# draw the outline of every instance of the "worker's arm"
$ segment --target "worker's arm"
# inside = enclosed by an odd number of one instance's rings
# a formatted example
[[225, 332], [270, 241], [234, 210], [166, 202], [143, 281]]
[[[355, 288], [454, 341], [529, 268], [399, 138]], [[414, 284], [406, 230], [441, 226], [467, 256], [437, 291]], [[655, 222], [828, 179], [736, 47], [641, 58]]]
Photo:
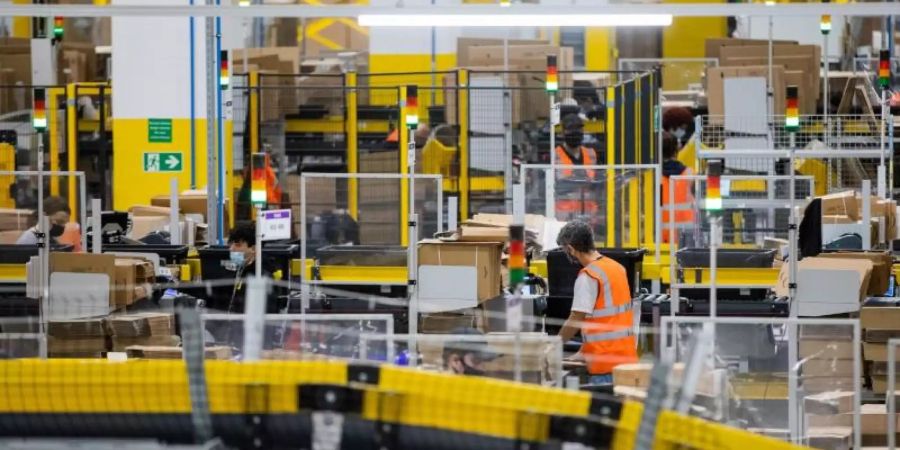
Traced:
[[586, 316], [585, 312], [571, 311], [569, 316], [560, 331], [559, 335], [564, 343], [571, 340], [580, 329], [582, 322]]

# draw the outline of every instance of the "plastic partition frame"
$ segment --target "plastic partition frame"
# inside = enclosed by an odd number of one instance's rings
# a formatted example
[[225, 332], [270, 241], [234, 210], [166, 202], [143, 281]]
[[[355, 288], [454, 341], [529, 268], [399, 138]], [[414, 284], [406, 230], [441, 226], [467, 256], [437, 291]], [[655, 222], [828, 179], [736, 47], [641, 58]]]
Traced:
[[[788, 358], [789, 426], [792, 443], [799, 444], [801, 439], [800, 409], [803, 403], [798, 399], [798, 376], [797, 371], [799, 360], [797, 353], [799, 343], [798, 334], [798, 326], [845, 326], [853, 328], [853, 377], [854, 389], [853, 418], [853, 448], [861, 448], [861, 419], [860, 415], [861, 393], [861, 333], [859, 319], [827, 319], [807, 318], [721, 317], [711, 318], [707, 317], [661, 316], [660, 332], [662, 336], [661, 358], [674, 363], [675, 353], [675, 333], [680, 325], [714, 326], [719, 325], [782, 325], [786, 327], [789, 347]], [[715, 341], [715, 333], [713, 333], [713, 344]]]
[[[309, 322], [316, 322], [339, 321], [349, 322], [360, 321], [385, 321], [385, 333], [384, 338], [389, 339], [392, 343], [395, 336], [394, 331], [394, 317], [390, 314], [327, 314], [307, 313], [305, 314], [266, 314], [264, 317], [264, 322], [269, 322], [282, 321], [282, 326], [289, 321], [297, 321], [302, 323]], [[226, 321], [245, 322], [245, 314], [234, 314], [212, 313], [210, 314], [201, 314], [201, 320], [205, 329], [205, 321]], [[360, 333], [359, 340], [361, 359], [364, 359], [364, 336], [371, 336], [371, 333], [365, 334]], [[393, 359], [393, 348], [389, 346], [389, 360]]]
[[[814, 177], [808, 176], [774, 175], [723, 175], [720, 179], [729, 181], [756, 180], [781, 181], [801, 180], [810, 182], [810, 195], [807, 200], [811, 200], [814, 193]], [[677, 244], [670, 242], [670, 251], [672, 256], [669, 261], [670, 271], [670, 287], [673, 298], [678, 298], [678, 291], [683, 288], [700, 288], [709, 287], [709, 284], [693, 283], [676, 283], [677, 277], [677, 260], [674, 256], [678, 249]], [[753, 201], [764, 207], [768, 206], [773, 209], [790, 209], [790, 200], [760, 200]], [[707, 179], [707, 175], [681, 175], [669, 177], [672, 182], [685, 181], [702, 181]], [[671, 215], [674, 202], [674, 190], [670, 190], [668, 202], [665, 208]], [[739, 288], [750, 287], [743, 285], [735, 285], [715, 283], [717, 288]], [[672, 317], [678, 312], [680, 303], [676, 301], [670, 310]], [[735, 200], [735, 202], [746, 203], [746, 200]], [[729, 203], [723, 198], [723, 207]], [[711, 277], [715, 278], [715, 271], [711, 271]]]
[[[527, 179], [527, 174], [529, 170], [542, 171], [547, 171], [565, 169], [585, 169], [598, 171], [621, 170], [652, 170], [654, 174], [654, 185], [659, 186], [661, 182], [661, 166], [657, 164], [632, 164], [610, 165], [563, 165], [541, 164], [524, 164], [520, 166], [519, 180], [519, 184], [524, 185]], [[661, 241], [661, 226], [660, 189], [654, 189], [654, 216], [655, 218], [654, 237], [657, 244]], [[660, 249], [659, 245], [655, 245], [655, 262], [660, 262]]]
[[[515, 345], [515, 349], [520, 349], [521, 345], [527, 343], [542, 343], [554, 345], [554, 353], [559, 354], [558, 363], [550, 369], [555, 375], [555, 385], [562, 387], [564, 381], [562, 364], [563, 354], [563, 343], [557, 336], [513, 333], [492, 335], [490, 334], [480, 335], [434, 334], [420, 334], [416, 336], [417, 345], [423, 342], [445, 342], [462, 343], [471, 342], [475, 345], [480, 345], [496, 343], [507, 343]], [[378, 335], [370, 333], [360, 334], [360, 355], [363, 360], [367, 359], [366, 345], [370, 341], [378, 341], [383, 340], [388, 343], [389, 354], [393, 354], [394, 345], [398, 342], [409, 342], [409, 334]], [[515, 365], [520, 371], [521, 365], [518, 361], [522, 358], [521, 352], [514, 355], [517, 361]], [[520, 379], [520, 374], [516, 373], [516, 378]]]
[[87, 219], [86, 183], [85, 176], [83, 171], [0, 171], [0, 176], [6, 175], [19, 176], [37, 176], [41, 178], [48, 176], [71, 176], [79, 180], [80, 196], [79, 194], [81, 207], [79, 209], [80, 223], [82, 228], [81, 233], [82, 248], [87, 250], [87, 239], [86, 235]]
[[[325, 284], [334, 286], [368, 284], [367, 282], [325, 281], [308, 280], [304, 278], [307, 256], [307, 241], [306, 230], [307, 226], [306, 213], [306, 183], [309, 178], [328, 178], [353, 180], [368, 179], [395, 179], [402, 180], [411, 178], [422, 180], [435, 180], [437, 188], [436, 200], [438, 216], [437, 221], [437, 233], [443, 232], [443, 177], [438, 174], [416, 174], [412, 175], [400, 174], [360, 173], [303, 173], [301, 177], [300, 209], [301, 269], [301, 289], [308, 289], [309, 286]], [[400, 283], [379, 283], [383, 285], [391, 285], [406, 286], [406, 282]]]

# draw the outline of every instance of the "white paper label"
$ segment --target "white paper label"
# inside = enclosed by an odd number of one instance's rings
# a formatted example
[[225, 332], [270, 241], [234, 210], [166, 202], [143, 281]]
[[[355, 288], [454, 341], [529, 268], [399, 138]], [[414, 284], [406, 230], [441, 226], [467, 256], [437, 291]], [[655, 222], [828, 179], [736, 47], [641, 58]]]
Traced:
[[551, 108], [551, 121], [552, 125], [556, 125], [560, 123], [560, 103], [554, 103]]
[[291, 239], [291, 209], [285, 209], [283, 210], [271, 210], [263, 211], [262, 230], [262, 240], [266, 241]]

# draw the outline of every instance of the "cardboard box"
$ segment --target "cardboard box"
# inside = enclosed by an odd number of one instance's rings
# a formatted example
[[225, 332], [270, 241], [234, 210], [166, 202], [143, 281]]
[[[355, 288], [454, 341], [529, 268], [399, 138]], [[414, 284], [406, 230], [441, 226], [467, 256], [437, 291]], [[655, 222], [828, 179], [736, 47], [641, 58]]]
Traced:
[[463, 225], [459, 230], [458, 237], [458, 241], [469, 242], [491, 242], [506, 243], [509, 239], [509, 233], [508, 228], [494, 227], [480, 227]]
[[853, 427], [853, 413], [818, 415], [820, 414], [810, 414], [808, 413], [805, 415], [807, 426], [816, 428], [827, 427]]
[[152, 263], [143, 259], [135, 258], [116, 258], [115, 265], [115, 290], [111, 298], [115, 298], [115, 304], [118, 306], [126, 306], [133, 303], [140, 298], [136, 289], [146, 283], [152, 283], [155, 278], [155, 271]]
[[[829, 271], [855, 271], [858, 275], [859, 284], [857, 302], [864, 300], [868, 291], [871, 275], [874, 265], [868, 259], [840, 258], [808, 257], [798, 262], [798, 275], [806, 270]], [[789, 265], [784, 265], [780, 270], [778, 283], [774, 289], [777, 296], [787, 296], [789, 292], [788, 286], [789, 278]]]
[[863, 329], [867, 330], [871, 329], [876, 330], [900, 330], [900, 307], [881, 307], [863, 306], [860, 312], [860, 324]]
[[824, 340], [802, 339], [799, 344], [799, 356], [801, 359], [820, 360], [824, 360], [828, 361], [833, 360], [853, 360], [853, 342], [840, 340]]
[[25, 209], [0, 208], [0, 231], [23, 231], [28, 229], [36, 224], [36, 219], [34, 215], [34, 211]]
[[127, 352], [128, 347], [139, 346], [177, 346], [181, 344], [181, 340], [180, 337], [171, 335], [169, 336], [162, 335], [158, 336], [126, 337], [120, 337], [116, 336], [112, 337], [112, 350], [118, 352]]
[[66, 339], [52, 336], [48, 336], [47, 341], [47, 349], [49, 354], [82, 353], [97, 353], [107, 351], [106, 341], [106, 337], [90, 337]]
[[852, 445], [853, 437], [853, 431], [852, 427], [809, 427], [807, 433], [807, 444], [812, 448], [837, 450], [850, 449]]
[[117, 315], [111, 316], [106, 319], [106, 327], [108, 334], [114, 337], [127, 338], [134, 338], [152, 336], [162, 336], [171, 335], [175, 333], [174, 319], [174, 315], [170, 313], [138, 313], [140, 314]]
[[427, 334], [448, 334], [459, 329], [474, 329], [476, 316], [467, 312], [447, 312], [445, 313], [429, 313], [420, 315], [420, 332]]
[[803, 400], [803, 405], [807, 413], [814, 414], [833, 414], [852, 413], [856, 398], [856, 394], [851, 391], [834, 391], [830, 392], [824, 392], [820, 394], [810, 395], [806, 396]]
[[502, 290], [501, 273], [501, 261], [502, 245], [495, 242], [480, 243], [476, 242], [443, 242], [436, 240], [423, 240], [418, 243], [418, 265], [457, 266], [475, 266], [477, 271], [477, 291], [479, 303], [485, 301], [499, 294]]
[[[888, 356], [887, 344], [863, 342], [863, 359], [866, 361], [887, 362]], [[900, 354], [900, 350], [896, 350], [898, 354]], [[899, 356], [896, 360], [900, 360]]]
[[[488, 38], [482, 38], [460, 37], [457, 40], [457, 64], [461, 66], [469, 66], [474, 65], [470, 55], [472, 49], [485, 46], [500, 46], [504, 45], [504, 39]], [[511, 39], [507, 41], [507, 45], [512, 46], [530, 46], [547, 45], [548, 41], [540, 40]]]
[[116, 256], [107, 254], [70, 253], [60, 253], [54, 252], [50, 254], [50, 273], [59, 272], [104, 274], [108, 276], [110, 281], [109, 287], [110, 291], [110, 306], [116, 306], [116, 298], [113, 291], [116, 285]]
[[866, 329], [863, 333], [863, 341], [873, 343], [887, 343], [889, 339], [900, 338], [900, 330], [896, 329], [885, 330], [883, 329]]
[[836, 376], [852, 376], [855, 365], [851, 355], [848, 357], [844, 357], [840, 359], [815, 359], [805, 360], [801, 365], [802, 374], [807, 375], [824, 375], [826, 374]]
[[[873, 251], [863, 252], [845, 251], [830, 253], [822, 253], [817, 257], [826, 258], [851, 259], [863, 259], [873, 262], [873, 267], [868, 286], [867, 294], [871, 296], [880, 296], [886, 293], [889, 287], [893, 261], [891, 253], [887, 251], [883, 252]], [[898, 322], [898, 327], [900, 327], [900, 322]]]
[[[183, 359], [183, 350], [181, 347], [169, 346], [151, 346], [135, 345], [127, 348], [126, 353], [129, 358], [158, 359]], [[205, 359], [223, 360], [227, 360], [232, 358], [231, 348], [226, 346], [209, 346], [205, 348]]]
[[818, 197], [821, 201], [822, 216], [845, 216], [849, 217], [855, 221], [859, 219], [859, 204], [854, 192], [850, 190]]
[[[887, 376], [888, 372], [888, 363], [879, 361], [867, 361], [868, 367], [868, 374], [870, 375]], [[900, 362], [895, 364], [895, 373], [900, 373]]]
[[[705, 40], [705, 58], [711, 58], [718, 59], [723, 48], [736, 46], [737, 47], [743, 47], [762, 46], [767, 48], [768, 44], [768, 40], [763, 40], [732, 38], [711, 38]], [[777, 40], [773, 40], [773, 44], [797, 44], [797, 41]]]
[[47, 332], [48, 336], [62, 339], [83, 338], [98, 338], [106, 336], [106, 331], [104, 325], [104, 321], [101, 317], [94, 319], [51, 320], [49, 320], [47, 326]]
[[[179, 196], [179, 208], [181, 214], [195, 214], [203, 216], [205, 221], [207, 211], [207, 200], [208, 196], [204, 193], [192, 193], [186, 194], [184, 193]], [[151, 206], [170, 207], [170, 199], [168, 195], [161, 195], [151, 198]], [[230, 201], [225, 199], [224, 213], [226, 217], [229, 215]]]
[[[724, 78], [763, 78], [768, 79], [769, 68], [763, 64], [762, 66], [735, 67], [708, 67], [706, 74], [706, 86], [709, 114], [721, 120], [721, 116], [725, 116], [724, 103]], [[784, 78], [785, 70], [783, 66], [772, 66], [772, 76], [773, 92], [780, 92], [785, 93], [785, 85]], [[785, 95], [774, 95], [775, 111], [783, 111], [785, 107]]]
[[132, 217], [132, 226], [129, 234], [132, 239], [140, 239], [154, 232], [160, 231], [166, 228], [169, 224], [170, 219], [167, 217], [159, 215], [161, 216], [138, 216]]
[[804, 376], [800, 378], [800, 382], [805, 392], [812, 393], [823, 393], [839, 391], [846, 391], [854, 389], [853, 376], [834, 376], [829, 374], [824, 376]]
[[[860, 433], [864, 435], [875, 435], [886, 436], [887, 432], [887, 424], [888, 420], [887, 409], [887, 405], [883, 403], [878, 404], [862, 404], [860, 407], [860, 422], [861, 426]], [[897, 421], [900, 424], [900, 416], [898, 416]], [[894, 429], [900, 430], [900, 426], [898, 426]]]

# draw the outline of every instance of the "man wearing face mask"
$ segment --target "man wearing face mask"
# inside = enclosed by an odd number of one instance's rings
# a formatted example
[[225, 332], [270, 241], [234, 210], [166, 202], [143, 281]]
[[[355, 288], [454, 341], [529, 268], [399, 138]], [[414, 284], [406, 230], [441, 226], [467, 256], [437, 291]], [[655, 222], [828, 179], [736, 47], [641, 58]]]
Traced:
[[[244, 222], [236, 225], [229, 235], [230, 261], [235, 270], [235, 276], [233, 290], [226, 311], [230, 313], [243, 313], [246, 288], [244, 279], [255, 274], [256, 238], [256, 231], [254, 222]], [[272, 277], [272, 272], [268, 270], [264, 261], [262, 273], [263, 277]]]
[[[81, 246], [80, 230], [77, 224], [70, 222], [71, 211], [67, 202], [64, 198], [57, 196], [46, 197], [43, 204], [45, 214], [48, 218], [50, 226], [48, 231], [49, 241], [50, 245], [73, 245], [73, 251], [82, 251]], [[38, 224], [21, 234], [16, 243], [18, 245], [36, 245], [38, 242]], [[37, 221], [37, 212], [35, 212], [34, 220]]]
[[566, 253], [570, 260], [583, 267], [575, 281], [573, 300], [571, 311], [559, 334], [563, 342], [569, 341], [581, 330], [583, 342], [580, 352], [586, 362], [591, 384], [612, 384], [612, 372], [614, 367], [620, 364], [637, 362], [636, 340], [633, 331], [632, 299], [625, 267], [617, 262], [600, 254], [595, 247], [593, 234], [589, 225], [581, 221], [572, 221], [564, 226], [557, 237], [557, 243]]
[[[596, 181], [597, 172], [593, 169], [580, 169], [567, 168], [556, 171], [556, 178], [560, 181], [556, 186], [556, 205], [557, 219], [566, 220], [578, 216], [591, 215], [597, 212], [599, 208], [596, 201], [590, 200], [590, 182]], [[555, 149], [557, 164], [561, 166], [589, 166], [597, 164], [597, 157], [594, 150], [583, 145], [584, 139], [584, 127], [582, 119], [576, 114], [568, 114], [562, 120], [562, 126], [564, 133], [564, 143]]]

